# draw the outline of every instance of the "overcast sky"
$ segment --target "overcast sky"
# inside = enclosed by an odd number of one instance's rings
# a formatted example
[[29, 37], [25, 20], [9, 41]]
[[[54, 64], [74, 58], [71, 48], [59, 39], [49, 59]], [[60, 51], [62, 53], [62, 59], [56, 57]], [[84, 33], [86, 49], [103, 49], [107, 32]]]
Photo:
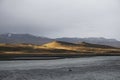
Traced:
[[30, 33], [36, 35], [50, 37], [100, 37], [111, 38], [115, 38], [120, 40], [120, 0], [0, 0], [0, 33]]

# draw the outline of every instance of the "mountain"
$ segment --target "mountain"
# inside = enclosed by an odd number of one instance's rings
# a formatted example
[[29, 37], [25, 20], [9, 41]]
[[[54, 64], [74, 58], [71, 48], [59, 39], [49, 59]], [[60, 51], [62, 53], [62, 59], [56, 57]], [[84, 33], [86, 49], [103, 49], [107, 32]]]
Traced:
[[20, 43], [33, 44], [39, 44], [37, 45], [43, 44], [54, 40], [52, 39], [43, 37], [39, 37], [29, 34], [13, 34], [9, 33], [7, 34], [0, 34], [0, 43], [7, 43], [14, 44], [12, 43], [16, 44]]
[[120, 41], [113, 39], [99, 38], [69, 38], [65, 37], [67, 38], [58, 38], [55, 40], [68, 42], [72, 43], [76, 43], [85, 42], [95, 44], [107, 45], [116, 47], [120, 47]]
[[66, 38], [68, 37], [64, 38], [60, 38], [54, 39], [43, 37], [36, 36], [29, 34], [14, 34], [8, 33], [6, 34], [0, 34], [0, 43], [7, 43], [14, 44], [21, 43], [32, 44], [41, 45], [45, 43], [47, 43], [53, 41], [60, 41], [72, 43], [78, 43], [78, 44], [82, 42], [84, 42], [94, 44], [107, 45], [115, 47], [120, 47], [120, 41], [113, 39], [99, 38]]

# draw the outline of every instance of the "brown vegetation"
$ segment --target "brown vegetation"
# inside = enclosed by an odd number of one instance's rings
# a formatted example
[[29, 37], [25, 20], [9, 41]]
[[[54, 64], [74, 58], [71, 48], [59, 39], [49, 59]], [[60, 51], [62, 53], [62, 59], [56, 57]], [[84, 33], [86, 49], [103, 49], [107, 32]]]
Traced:
[[55, 41], [41, 45], [25, 44], [0, 44], [0, 54], [60, 54], [58, 53], [63, 54], [84, 54], [82, 55], [89, 54], [106, 54], [110, 53], [108, 54], [112, 53], [117, 54], [115, 53], [119, 54], [120, 53], [120, 49], [118, 48], [113, 47], [104, 45], [92, 44], [84, 42], [77, 44], [70, 43], [66, 42], [56, 41]]

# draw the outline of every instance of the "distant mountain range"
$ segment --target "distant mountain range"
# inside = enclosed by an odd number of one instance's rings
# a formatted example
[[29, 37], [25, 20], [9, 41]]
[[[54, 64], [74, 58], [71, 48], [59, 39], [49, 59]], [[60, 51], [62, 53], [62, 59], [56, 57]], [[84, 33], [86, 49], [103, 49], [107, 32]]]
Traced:
[[117, 39], [113, 39], [99, 38], [58, 38], [55, 40], [68, 42], [75, 43], [85, 42], [95, 44], [107, 45], [116, 47], [120, 47], [120, 41], [116, 40]]
[[0, 43], [16, 43], [14, 44], [19, 43], [33, 44], [39, 44], [37, 45], [43, 44], [54, 40], [49, 38], [36, 36], [29, 34], [13, 34], [9, 33], [7, 34], [1, 34], [0, 37]]
[[60, 41], [73, 43], [77, 43], [78, 44], [82, 42], [90, 43], [94, 44], [107, 45], [115, 47], [120, 47], [120, 41], [113, 39], [99, 38], [66, 38], [68, 37], [64, 38], [58, 38], [54, 39], [43, 37], [36, 36], [29, 34], [14, 34], [9, 33], [5, 34], [0, 34], [0, 43], [8, 43], [13, 44], [22, 43], [31, 44], [35, 44], [39, 45], [54, 41]]

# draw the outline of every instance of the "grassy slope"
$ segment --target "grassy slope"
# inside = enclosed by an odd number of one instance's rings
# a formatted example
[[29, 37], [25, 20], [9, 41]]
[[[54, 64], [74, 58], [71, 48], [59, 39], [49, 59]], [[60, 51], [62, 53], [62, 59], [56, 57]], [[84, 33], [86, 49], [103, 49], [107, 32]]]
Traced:
[[30, 54], [35, 55], [33, 54], [46, 55], [57, 55], [55, 56], [60, 55], [102, 55], [100, 54], [104, 55], [109, 54], [115, 53], [113, 54], [118, 54], [120, 53], [120, 49], [109, 46], [101, 45], [93, 44], [85, 43], [85, 42], [80, 44], [76, 44], [64, 42], [54, 41], [55, 42], [48, 43], [41, 46], [39, 45], [23, 44], [0, 44], [0, 54], [14, 54], [19, 55], [17, 54], [21, 55], [26, 54]]

